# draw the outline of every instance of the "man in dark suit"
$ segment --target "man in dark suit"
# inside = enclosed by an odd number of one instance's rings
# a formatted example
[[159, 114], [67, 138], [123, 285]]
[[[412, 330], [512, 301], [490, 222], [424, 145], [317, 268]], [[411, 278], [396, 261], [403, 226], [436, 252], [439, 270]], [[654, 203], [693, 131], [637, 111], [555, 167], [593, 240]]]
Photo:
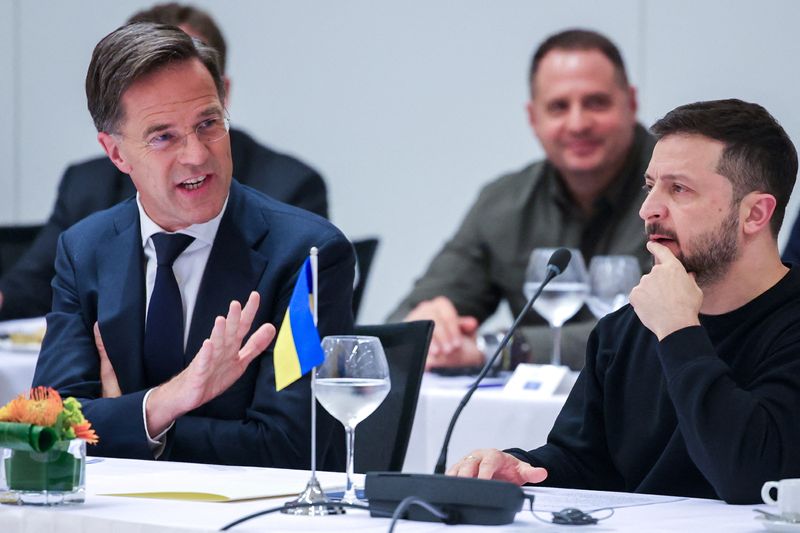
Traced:
[[[58, 236], [70, 226], [92, 213], [112, 206], [134, 195], [136, 191], [129, 177], [114, 166], [106, 156], [69, 166], [62, 178], [53, 212], [34, 242], [24, 256], [0, 280], [0, 320], [44, 315], [50, 310], [52, 295], [50, 283], [55, 273], [54, 264]], [[275, 151], [260, 144], [241, 130], [231, 129], [230, 137], [235, 179], [276, 199], [308, 210], [327, 218], [328, 210], [325, 182], [316, 171], [298, 159]], [[218, 51], [223, 75], [225, 71], [226, 44], [219, 28], [207, 13], [195, 7], [171, 3], [157, 5], [133, 15], [128, 22], [153, 22], [178, 26], [188, 34], [201, 40]], [[226, 94], [230, 91], [230, 78], [223, 76]]]
[[[87, 98], [100, 142], [115, 167], [132, 177], [137, 196], [80, 222], [62, 234], [58, 246], [52, 310], [33, 383], [55, 387], [63, 396], [77, 396], [101, 440], [89, 453], [108, 456], [301, 468], [307, 467], [310, 457], [310, 389], [307, 377], [276, 393], [270, 346], [278, 323], [282, 320], [300, 268], [311, 246], [319, 247], [319, 333], [348, 333], [352, 327], [351, 299], [354, 262], [352, 247], [343, 235], [323, 218], [273, 200], [232, 180], [231, 152], [224, 106], [224, 86], [214, 50], [175, 27], [138, 22], [113, 31], [96, 46], [87, 76]], [[336, 426], [329, 417], [320, 418], [320, 442], [328, 443]], [[185, 241], [168, 260], [164, 250], [177, 240]], [[165, 331], [163, 322], [177, 322]]]

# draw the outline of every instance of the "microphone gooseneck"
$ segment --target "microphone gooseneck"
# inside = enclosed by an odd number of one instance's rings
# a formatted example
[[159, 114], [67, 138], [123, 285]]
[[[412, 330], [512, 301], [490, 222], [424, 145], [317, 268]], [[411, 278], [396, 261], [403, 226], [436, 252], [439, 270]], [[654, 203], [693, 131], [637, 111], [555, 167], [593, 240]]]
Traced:
[[493, 355], [486, 362], [475, 380], [467, 391], [457, 407], [450, 421], [434, 471], [435, 474], [444, 474], [446, 469], [447, 453], [453, 430], [456, 422], [465, 406], [493, 365], [515, 332], [535, 301], [539, 296], [546, 285], [555, 277], [561, 274], [567, 267], [571, 259], [571, 252], [565, 248], [558, 248], [551, 256], [548, 262], [546, 276], [536, 291], [527, 302], [504, 337]]

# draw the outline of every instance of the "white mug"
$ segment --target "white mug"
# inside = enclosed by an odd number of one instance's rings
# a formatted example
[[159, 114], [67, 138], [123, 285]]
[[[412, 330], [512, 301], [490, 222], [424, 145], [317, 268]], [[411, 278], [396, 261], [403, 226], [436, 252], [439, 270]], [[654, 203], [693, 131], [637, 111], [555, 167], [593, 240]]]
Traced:
[[[781, 515], [787, 520], [793, 521], [800, 520], [800, 478], [786, 479], [778, 481], [771, 481], [767, 482], [762, 486], [761, 495], [764, 502], [773, 505], [778, 505]], [[773, 499], [769, 491], [774, 488], [777, 492], [777, 498]]]

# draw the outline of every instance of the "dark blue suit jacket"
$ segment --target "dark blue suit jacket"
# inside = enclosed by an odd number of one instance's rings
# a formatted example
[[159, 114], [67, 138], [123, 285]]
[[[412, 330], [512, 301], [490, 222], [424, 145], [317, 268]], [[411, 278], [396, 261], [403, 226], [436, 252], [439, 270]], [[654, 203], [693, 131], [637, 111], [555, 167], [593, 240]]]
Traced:
[[[64, 396], [76, 396], [84, 406], [84, 412], [101, 439], [89, 452], [96, 455], [146, 459], [154, 457], [148, 447], [142, 416], [142, 403], [146, 390], [142, 356], [145, 309], [144, 260], [136, 201], [130, 199], [112, 208], [88, 217], [62, 234], [58, 248], [52, 312], [47, 317], [47, 330], [33, 381], [35, 385], [53, 386]], [[267, 321], [279, 328], [300, 268], [311, 246], [319, 247], [319, 325], [320, 335], [350, 333], [353, 323], [351, 305], [354, 259], [351, 243], [331, 224], [322, 218], [274, 200], [234, 181], [201, 283], [191, 323], [186, 351], [187, 365], [211, 331], [216, 316], [225, 315], [232, 298], [244, 302], [253, 289], [261, 294], [261, 305], [252, 329]], [[310, 388], [307, 376], [279, 393], [275, 391], [272, 352], [270, 346], [224, 394], [177, 420], [168, 435], [163, 460], [301, 468], [308, 468], [310, 456]], [[98, 353], [93, 342], [92, 325], [98, 320], [103, 340], [123, 393], [120, 398], [101, 399]], [[338, 424], [322, 413], [318, 437], [322, 466], [338, 467], [338, 457], [322, 457], [327, 443], [339, 448], [343, 438], [332, 436]]]
[[[0, 310], [0, 319], [41, 316], [50, 310], [52, 298], [50, 283], [55, 273], [54, 265], [58, 235], [75, 223], [93, 213], [110, 207], [134, 195], [136, 191], [129, 176], [119, 171], [106, 156], [69, 166], [60, 182], [58, 194], [52, 214], [25, 255], [0, 280], [0, 291], [4, 296], [4, 302]], [[325, 183], [316, 171], [299, 160], [261, 145], [245, 133], [235, 129], [230, 130], [231, 152], [236, 180], [281, 201], [327, 217], [328, 209]]]

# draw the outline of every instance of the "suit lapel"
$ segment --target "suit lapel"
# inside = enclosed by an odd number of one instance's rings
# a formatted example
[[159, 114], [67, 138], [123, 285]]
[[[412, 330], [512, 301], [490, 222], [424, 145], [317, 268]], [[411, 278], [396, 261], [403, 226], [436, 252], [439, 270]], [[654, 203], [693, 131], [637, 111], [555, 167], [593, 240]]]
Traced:
[[98, 319], [103, 340], [110, 360], [116, 372], [123, 393], [140, 390], [144, 385], [142, 350], [145, 311], [144, 258], [138, 219], [138, 209], [134, 200], [130, 200], [114, 221], [115, 234], [104, 249], [98, 251]]
[[267, 258], [254, 249], [269, 231], [262, 211], [249, 203], [239, 184], [234, 181], [231, 185], [229, 201], [217, 232], [200, 286], [192, 318], [184, 360], [185, 366], [193, 359], [205, 339], [209, 337], [216, 316], [226, 316], [231, 300], [236, 299], [244, 305], [251, 291], [256, 289], [268, 262]]

